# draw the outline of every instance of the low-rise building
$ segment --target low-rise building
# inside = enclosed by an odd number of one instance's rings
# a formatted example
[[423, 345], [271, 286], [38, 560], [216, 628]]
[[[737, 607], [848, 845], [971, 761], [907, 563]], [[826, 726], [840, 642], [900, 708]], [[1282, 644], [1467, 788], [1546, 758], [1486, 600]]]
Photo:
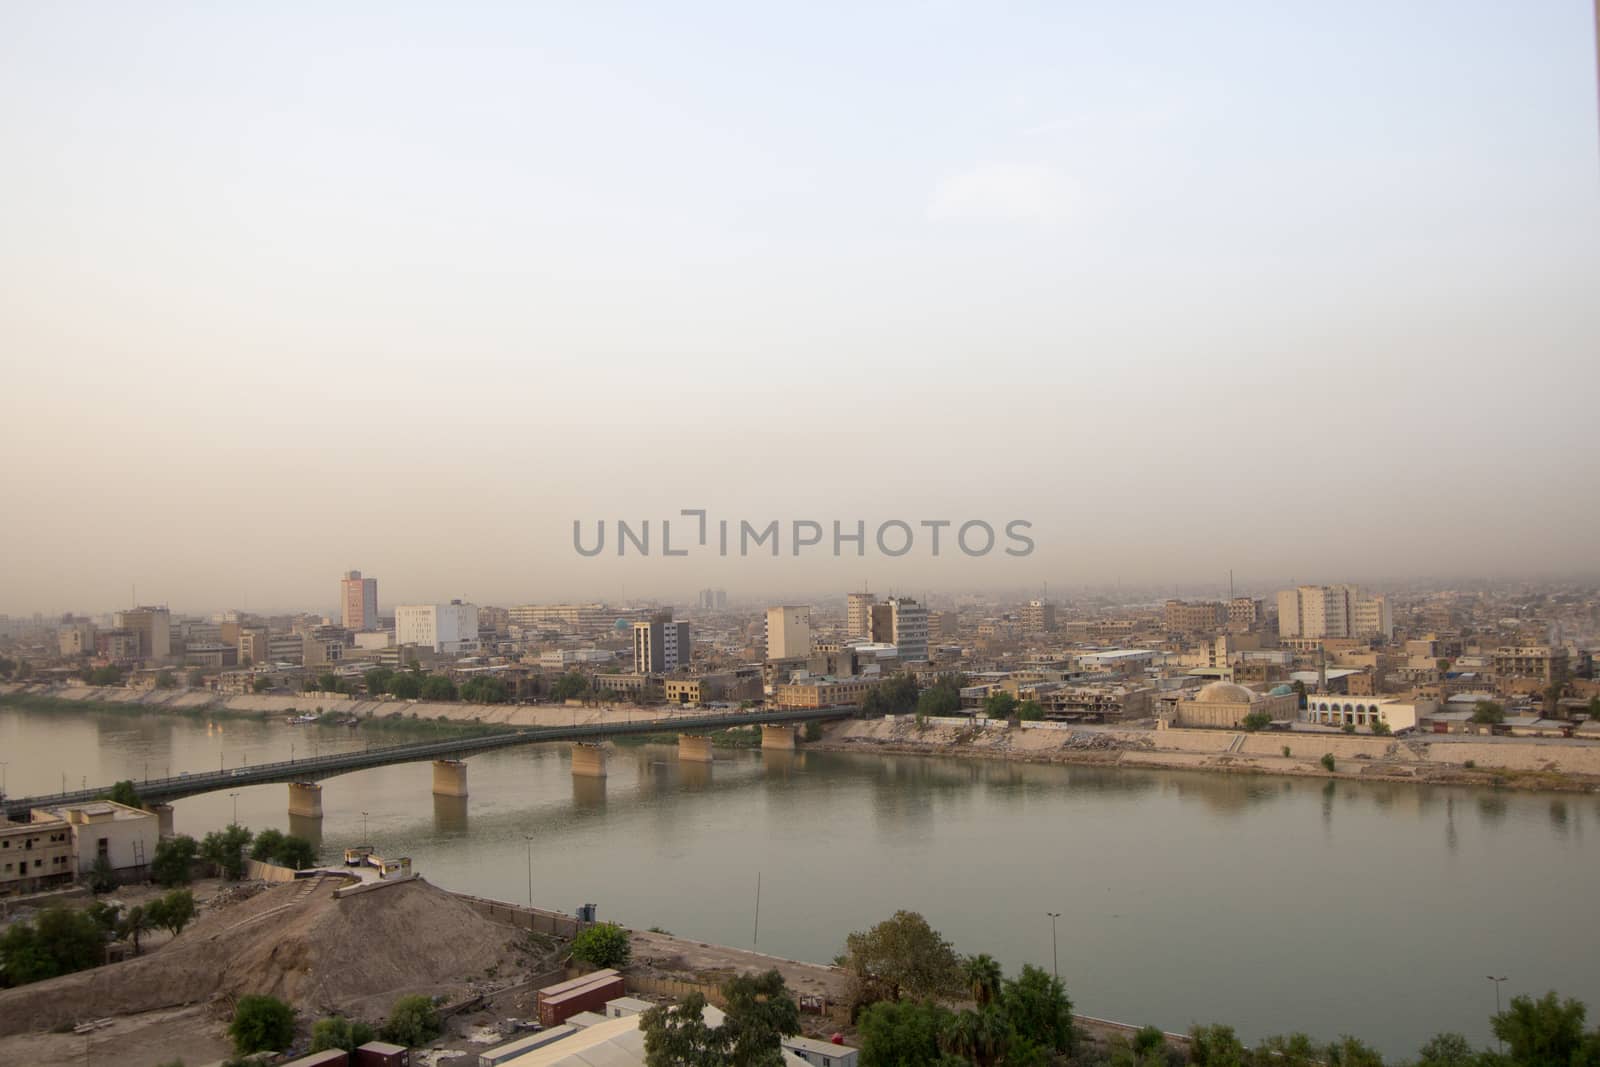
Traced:
[[36, 813], [32, 822], [16, 823], [0, 820], [0, 897], [31, 893], [71, 883], [76, 876], [71, 831], [65, 821], [57, 817]]
[[784, 709], [810, 709], [845, 705], [860, 704], [879, 682], [877, 678], [847, 678], [841, 679], [815, 678], [775, 686], [772, 705]]
[[1172, 703], [1172, 722], [1176, 726], [1238, 729], [1243, 726], [1247, 717], [1257, 713], [1265, 713], [1271, 721], [1293, 721], [1298, 713], [1298, 698], [1292, 691], [1264, 694], [1230, 682], [1218, 681], [1203, 686], [1190, 698], [1185, 694]]
[[159, 819], [155, 813], [106, 800], [97, 800], [86, 803], [34, 810], [31, 814], [32, 821], [47, 825], [60, 823], [71, 833], [71, 865], [75, 875], [87, 875], [103, 856], [119, 879], [130, 881], [145, 878], [159, 837]]

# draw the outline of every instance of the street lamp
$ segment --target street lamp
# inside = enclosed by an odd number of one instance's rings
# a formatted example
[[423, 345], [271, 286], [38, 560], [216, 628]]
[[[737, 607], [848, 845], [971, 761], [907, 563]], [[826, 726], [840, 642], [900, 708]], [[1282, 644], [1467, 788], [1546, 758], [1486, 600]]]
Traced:
[[370, 839], [368, 833], [368, 812], [364, 809], [361, 813], [363, 817], [363, 831], [362, 844], [366, 845], [370, 844]]
[[[1492, 975], [1487, 975], [1486, 977], [1489, 981], [1494, 982], [1496, 998], [1496, 1015], [1501, 1014], [1501, 983], [1507, 980], [1506, 976], [1497, 977]], [[1503, 1052], [1503, 1043], [1497, 1032], [1497, 1045]]]
[[1057, 945], [1057, 924], [1056, 920], [1061, 916], [1061, 913], [1055, 912], [1046, 912], [1051, 921], [1052, 933], [1052, 950], [1053, 974], [1056, 980], [1059, 981], [1059, 971]]
[[523, 834], [524, 838], [527, 844], [527, 884], [528, 906], [531, 912], [533, 908], [532, 866], [532, 845], [535, 837], [530, 834]]
[[237, 799], [240, 794], [237, 792], [228, 793], [233, 802], [233, 816], [232, 825], [237, 826]]

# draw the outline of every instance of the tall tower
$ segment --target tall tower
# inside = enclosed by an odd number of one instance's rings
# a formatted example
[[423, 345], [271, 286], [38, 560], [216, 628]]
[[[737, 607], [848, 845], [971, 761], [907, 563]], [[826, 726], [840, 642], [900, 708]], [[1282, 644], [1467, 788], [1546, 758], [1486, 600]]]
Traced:
[[376, 628], [378, 619], [376, 578], [363, 578], [360, 571], [352, 570], [347, 572], [341, 580], [341, 623], [344, 628], [353, 631], [368, 631]]

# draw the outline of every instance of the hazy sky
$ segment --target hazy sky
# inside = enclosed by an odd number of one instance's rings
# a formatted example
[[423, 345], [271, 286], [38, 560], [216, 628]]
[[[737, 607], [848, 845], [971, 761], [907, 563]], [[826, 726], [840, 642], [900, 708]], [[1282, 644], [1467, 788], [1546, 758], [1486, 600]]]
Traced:
[[[107, 610], [137, 595], [181, 610], [334, 606], [338, 572], [354, 566], [379, 577], [381, 604], [463, 595], [482, 603], [766, 590], [964, 587], [1264, 575], [1309, 578], [1598, 570], [1595, 381], [1600, 346], [1600, 149], [1592, 5], [1587, 1], [1107, 3], [866, 5], [3, 4], [0, 15], [0, 611]], [[571, 521], [661, 519], [686, 506], [734, 519], [1031, 519], [1032, 556], [835, 559], [578, 558]]]

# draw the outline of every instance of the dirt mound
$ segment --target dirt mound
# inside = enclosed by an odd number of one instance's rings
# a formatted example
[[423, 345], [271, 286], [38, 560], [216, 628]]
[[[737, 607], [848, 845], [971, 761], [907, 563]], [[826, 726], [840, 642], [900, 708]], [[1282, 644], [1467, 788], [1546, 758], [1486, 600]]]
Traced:
[[482, 917], [462, 901], [420, 879], [334, 899], [332, 890], [349, 882], [330, 878], [277, 885], [239, 904], [211, 911], [163, 948], [146, 956], [0, 993], [0, 1033], [46, 1030], [95, 1018], [129, 1014], [260, 992], [280, 997], [308, 1014], [336, 1012], [372, 1019], [382, 1016], [396, 997], [410, 993], [460, 995], [490, 967], [503, 975], [517, 969], [516, 930]]

